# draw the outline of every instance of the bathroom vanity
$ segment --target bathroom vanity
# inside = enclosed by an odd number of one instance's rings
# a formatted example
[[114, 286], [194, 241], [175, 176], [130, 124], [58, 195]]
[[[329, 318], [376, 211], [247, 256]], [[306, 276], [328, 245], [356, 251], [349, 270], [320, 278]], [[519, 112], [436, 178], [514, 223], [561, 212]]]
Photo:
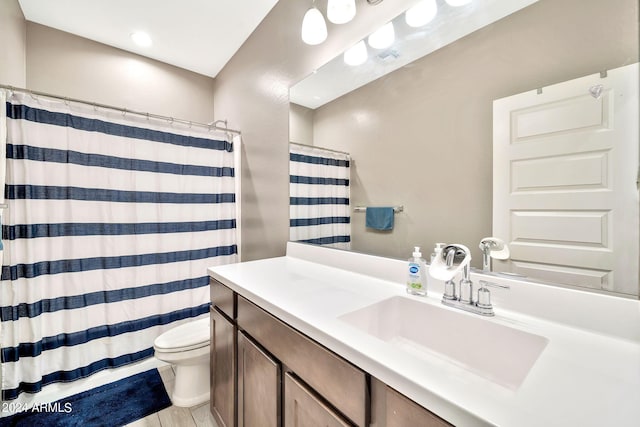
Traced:
[[640, 420], [640, 302], [507, 279], [490, 278], [512, 286], [509, 291], [496, 290], [493, 299], [497, 316], [488, 319], [441, 305], [442, 284], [432, 280], [427, 298], [406, 295], [404, 285], [406, 262], [289, 242], [286, 256], [210, 268], [212, 305], [211, 312], [211, 410], [220, 426], [272, 426], [317, 425], [342, 426], [551, 425], [636, 426]]
[[391, 422], [373, 425], [415, 426], [420, 419], [420, 425], [439, 426], [450, 425], [420, 406], [410, 401], [344, 359], [310, 339], [217, 281], [211, 279], [212, 297], [221, 296], [220, 301], [230, 301], [231, 305], [222, 304], [211, 308], [212, 336], [212, 389], [211, 410], [219, 425], [266, 426], [305, 426], [310, 418], [321, 425], [333, 426], [370, 425], [372, 408], [381, 414], [393, 414]]

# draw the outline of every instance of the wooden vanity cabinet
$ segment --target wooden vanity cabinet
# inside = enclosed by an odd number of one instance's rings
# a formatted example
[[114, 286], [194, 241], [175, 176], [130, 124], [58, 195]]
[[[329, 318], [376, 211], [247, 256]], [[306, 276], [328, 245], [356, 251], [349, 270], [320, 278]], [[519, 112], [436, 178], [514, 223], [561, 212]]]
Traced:
[[[369, 395], [368, 378], [366, 373], [328, 350], [242, 297], [238, 296], [238, 304], [237, 320], [238, 328], [244, 331], [282, 363], [284, 374], [289, 373], [300, 379], [312, 391], [319, 401], [327, 402], [324, 407], [334, 411], [335, 418], [345, 419], [345, 425], [369, 426]], [[287, 416], [289, 412], [286, 396], [285, 399], [285, 425], [290, 425]], [[297, 425], [312, 425], [313, 420], [309, 419], [304, 423]], [[285, 396], [288, 392], [285, 381]]]
[[236, 413], [237, 355], [237, 329], [235, 323], [235, 305], [236, 295], [229, 289], [215, 281], [211, 281], [211, 290], [212, 306], [210, 310], [211, 333], [210, 370], [210, 410], [219, 427], [233, 427], [237, 425]]
[[211, 411], [219, 427], [280, 427], [344, 427], [348, 426], [369, 427], [446, 427], [450, 424], [291, 327], [215, 280], [211, 280], [211, 367]]

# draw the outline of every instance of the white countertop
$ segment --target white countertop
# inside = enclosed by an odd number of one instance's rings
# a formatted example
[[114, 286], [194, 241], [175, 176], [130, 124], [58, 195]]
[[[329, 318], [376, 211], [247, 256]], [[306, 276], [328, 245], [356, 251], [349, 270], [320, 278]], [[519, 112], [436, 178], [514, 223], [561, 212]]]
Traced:
[[[542, 426], [639, 426], [640, 420], [640, 302], [571, 290], [541, 288], [509, 279], [512, 289], [494, 300], [496, 317], [478, 320], [493, 322], [545, 337], [550, 341], [520, 387], [514, 390], [499, 385], [442, 358], [425, 357], [403, 351], [338, 319], [342, 315], [394, 296], [403, 296], [423, 303], [441, 305], [439, 284], [432, 284], [427, 298], [407, 295], [402, 280], [405, 262], [289, 243], [286, 256], [209, 268], [209, 274], [246, 298], [377, 378], [455, 425]], [[533, 308], [525, 314], [500, 307], [526, 307], [521, 298], [533, 295], [545, 304], [538, 314]], [[439, 325], [420, 325], [424, 328], [437, 328]], [[593, 307], [604, 307], [600, 312]]]

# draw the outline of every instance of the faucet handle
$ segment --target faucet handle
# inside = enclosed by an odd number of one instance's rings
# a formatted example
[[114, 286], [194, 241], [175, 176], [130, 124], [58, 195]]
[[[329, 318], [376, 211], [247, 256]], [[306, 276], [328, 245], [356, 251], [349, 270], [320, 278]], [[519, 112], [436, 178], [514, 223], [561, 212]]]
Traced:
[[457, 297], [455, 286], [455, 282], [453, 280], [449, 280], [445, 282], [445, 291], [443, 295], [443, 299], [446, 300], [454, 301], [458, 298]]
[[505, 289], [510, 289], [510, 287], [511, 286], [502, 284], [491, 282], [486, 281], [482, 280], [479, 280], [479, 285], [480, 283], [481, 288], [490, 287], [500, 288]]
[[490, 292], [486, 287], [493, 287], [505, 289], [510, 289], [510, 286], [481, 280], [479, 281], [480, 287], [478, 290], [478, 295], [477, 304], [476, 304], [479, 308], [493, 312], [493, 308], [491, 303]]

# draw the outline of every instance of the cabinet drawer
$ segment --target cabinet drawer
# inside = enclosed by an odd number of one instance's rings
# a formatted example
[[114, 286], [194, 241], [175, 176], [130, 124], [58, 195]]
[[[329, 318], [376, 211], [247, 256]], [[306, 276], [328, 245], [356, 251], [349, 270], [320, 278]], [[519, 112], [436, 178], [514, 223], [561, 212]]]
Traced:
[[366, 374], [343, 359], [324, 348], [242, 297], [238, 297], [237, 303], [238, 327], [243, 329], [305, 382], [334, 406], [353, 422], [360, 426], [368, 426], [369, 416], [369, 394]]
[[236, 297], [234, 292], [231, 289], [214, 279], [210, 279], [210, 290], [211, 302], [222, 312], [231, 319], [235, 319], [237, 311]]
[[412, 427], [420, 425], [426, 427], [451, 427], [453, 426], [426, 409], [417, 404], [401, 394], [386, 386], [386, 427]]
[[285, 377], [285, 412], [284, 427], [311, 426], [342, 427], [350, 427], [352, 425], [329, 407], [310, 390], [294, 378], [291, 374], [287, 373]]

